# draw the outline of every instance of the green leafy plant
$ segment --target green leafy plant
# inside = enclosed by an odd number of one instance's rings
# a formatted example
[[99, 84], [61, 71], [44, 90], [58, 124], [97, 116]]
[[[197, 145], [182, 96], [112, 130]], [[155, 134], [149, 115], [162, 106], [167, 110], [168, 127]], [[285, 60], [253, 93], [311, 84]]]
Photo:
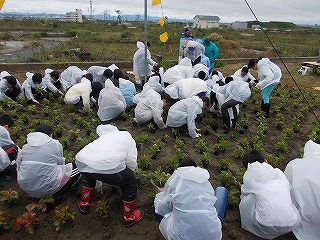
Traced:
[[161, 167], [157, 167], [157, 169], [149, 174], [149, 176], [153, 185], [157, 186], [155, 187], [163, 188], [168, 179], [169, 179], [170, 175], [170, 174], [167, 173], [162, 171]]
[[234, 177], [230, 170], [226, 171], [221, 171], [221, 172], [218, 177], [218, 179], [220, 182], [222, 186], [229, 187], [234, 181]]
[[138, 162], [139, 169], [140, 168], [144, 170], [147, 169], [149, 169], [149, 168], [151, 164], [151, 156], [147, 154], [143, 154], [139, 157]]
[[13, 228], [16, 230], [21, 230], [19, 229], [24, 228], [27, 233], [32, 234], [34, 233], [34, 228], [39, 222], [39, 220], [37, 216], [33, 211], [37, 206], [35, 203], [32, 203], [26, 206], [27, 212], [22, 215], [21, 217], [17, 217], [14, 222], [13, 224]]
[[40, 199], [37, 205], [37, 208], [41, 210], [42, 212], [46, 212], [48, 208], [49, 205], [54, 203], [54, 199], [52, 195], [50, 195], [46, 197]]
[[240, 191], [238, 189], [234, 188], [232, 188], [229, 192], [228, 199], [228, 203], [230, 206], [234, 206], [235, 207], [239, 206], [240, 200], [239, 202], [240, 197], [239, 194], [240, 196]]
[[231, 168], [230, 167], [233, 163], [233, 161], [229, 158], [223, 158], [225, 159], [221, 159], [219, 162], [219, 170], [222, 171], [227, 171]]
[[212, 158], [211, 154], [208, 152], [204, 152], [201, 154], [202, 166], [205, 168], [207, 168]]
[[17, 202], [19, 198], [19, 196], [18, 192], [11, 189], [7, 190], [0, 191], [1, 196], [2, 196], [0, 200], [1, 201], [6, 203], [7, 204], [11, 206]]
[[54, 211], [54, 215], [52, 219], [55, 227], [56, 227], [56, 231], [58, 231], [62, 230], [66, 223], [70, 221], [74, 221], [75, 217], [75, 213], [69, 211], [69, 206], [64, 206], [60, 205], [56, 207]]
[[95, 209], [95, 213], [100, 217], [106, 217], [108, 213], [109, 203], [107, 199], [106, 200], [106, 196], [103, 196], [101, 199], [96, 202], [93, 202], [92, 204]]
[[154, 125], [151, 121], [147, 126], [151, 133], [155, 133], [155, 129], [156, 130]]
[[156, 144], [153, 144], [149, 149], [148, 153], [152, 158], [156, 158], [157, 154], [159, 153], [161, 148]]
[[8, 212], [4, 211], [0, 211], [0, 233], [2, 229], [3, 230], [8, 230], [9, 228], [7, 220], [8, 214], [9, 216]]
[[207, 142], [205, 138], [201, 137], [200, 137], [198, 142], [195, 146], [199, 149], [200, 153], [206, 152], [208, 151]]
[[234, 152], [233, 156], [238, 159], [241, 159], [245, 156], [246, 152], [246, 151], [241, 145], [237, 144], [234, 146]]

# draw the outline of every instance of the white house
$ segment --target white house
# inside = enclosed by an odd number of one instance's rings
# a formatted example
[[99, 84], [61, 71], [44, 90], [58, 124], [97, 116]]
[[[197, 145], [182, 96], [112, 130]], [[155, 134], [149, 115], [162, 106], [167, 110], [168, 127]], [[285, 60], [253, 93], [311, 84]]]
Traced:
[[241, 22], [237, 21], [232, 23], [231, 24], [231, 28], [234, 29], [247, 29], [248, 27], [248, 23], [246, 22]]
[[219, 28], [219, 24], [220, 18], [217, 16], [200, 15], [196, 15], [193, 19], [194, 20], [193, 24], [193, 28]]
[[65, 18], [66, 21], [81, 22], [83, 22], [82, 15], [82, 9], [76, 9], [76, 12], [67, 12]]

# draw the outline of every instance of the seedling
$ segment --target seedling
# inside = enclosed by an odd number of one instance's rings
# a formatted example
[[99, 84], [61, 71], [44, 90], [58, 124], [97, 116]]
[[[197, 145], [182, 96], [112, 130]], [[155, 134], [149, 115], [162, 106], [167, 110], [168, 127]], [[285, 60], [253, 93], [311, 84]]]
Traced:
[[65, 225], [68, 221], [74, 221], [75, 217], [75, 213], [71, 212], [69, 212], [69, 206], [64, 206], [60, 205], [56, 207], [54, 211], [54, 215], [52, 219], [55, 227], [56, 227], [56, 231], [58, 231], [62, 230]]
[[52, 195], [50, 195], [46, 197], [40, 199], [37, 205], [37, 208], [41, 210], [42, 212], [46, 212], [48, 209], [48, 207], [49, 205], [54, 203], [54, 199]]
[[17, 230], [19, 230], [22, 228], [24, 228], [27, 233], [32, 234], [34, 233], [34, 228], [38, 223], [39, 221], [36, 214], [32, 211], [38, 206], [34, 203], [32, 203], [26, 206], [27, 212], [25, 213], [20, 217], [16, 218], [13, 224], [13, 228]]
[[17, 202], [19, 198], [19, 196], [18, 192], [10, 189], [8, 190], [6, 190], [0, 191], [0, 193], [2, 196], [0, 200], [0, 201], [4, 202], [9, 206], [11, 206]]
[[155, 133], [155, 129], [156, 130], [154, 125], [151, 121], [147, 126], [151, 133]]
[[170, 176], [171, 175], [162, 171], [161, 167], [158, 167], [155, 171], [149, 174], [149, 175], [151, 179], [151, 183], [155, 186], [161, 188], [163, 188], [166, 182]]
[[4, 211], [0, 211], [0, 233], [2, 229], [3, 230], [8, 230], [9, 228], [7, 221], [8, 213], [9, 212]]
[[103, 196], [102, 199], [101, 199], [96, 202], [92, 203], [92, 204], [95, 208], [95, 213], [98, 214], [99, 217], [106, 217], [108, 213], [109, 202], [108, 201], [106, 198], [106, 196]]

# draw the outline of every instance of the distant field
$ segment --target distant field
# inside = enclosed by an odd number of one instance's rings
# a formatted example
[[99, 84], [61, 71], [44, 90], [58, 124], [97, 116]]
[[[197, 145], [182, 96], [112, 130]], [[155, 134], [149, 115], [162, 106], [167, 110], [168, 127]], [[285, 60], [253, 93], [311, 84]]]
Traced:
[[[136, 48], [136, 41], [143, 40], [144, 34], [143, 23], [132, 23], [131, 27], [119, 26], [112, 23], [102, 22], [88, 22], [82, 23], [62, 22], [48, 21], [50, 20], [33, 21], [29, 20], [25, 21], [1, 20], [0, 40], [32, 40], [36, 42], [45, 37], [62, 37], [60, 36], [72, 37], [70, 41], [63, 42], [53, 49], [48, 50], [44, 48], [38, 53], [33, 56], [43, 62], [51, 61], [58, 62], [81, 61], [77, 55], [69, 55], [65, 53], [70, 49], [79, 48], [85, 52], [90, 53], [90, 61], [131, 61]], [[274, 46], [279, 54], [283, 57], [310, 57], [319, 56], [319, 29], [311, 29], [301, 28], [292, 24], [272, 23], [273, 28], [281, 29], [266, 32], [267, 37], [263, 31], [222, 29], [193, 29], [194, 37], [207, 37], [211, 35], [215, 38], [215, 42], [218, 46], [220, 51], [219, 58], [248, 58], [260, 56], [274, 57], [277, 55], [273, 47]], [[174, 23], [166, 24], [163, 28], [154, 23], [148, 23], [148, 39], [151, 43], [150, 53], [161, 55], [164, 61], [173, 60], [178, 60], [178, 53], [179, 39], [183, 30], [183, 23]], [[169, 40], [165, 43], [160, 42], [159, 35], [165, 31], [169, 33]], [[40, 45], [35, 43], [28, 47], [38, 47]]]

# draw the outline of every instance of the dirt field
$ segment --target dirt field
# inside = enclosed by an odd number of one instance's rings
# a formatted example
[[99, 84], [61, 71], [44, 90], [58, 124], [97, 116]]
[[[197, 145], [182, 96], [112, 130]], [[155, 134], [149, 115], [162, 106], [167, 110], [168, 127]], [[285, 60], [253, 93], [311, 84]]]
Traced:
[[[75, 221], [68, 223], [61, 232], [56, 232], [52, 221], [53, 211], [42, 213], [38, 210], [35, 211], [40, 219], [33, 236], [22, 230], [16, 232], [11, 228], [7, 231], [0, 232], [1, 239], [69, 239], [109, 239], [118, 240], [163, 239], [152, 211], [153, 202], [149, 195], [154, 192], [154, 188], [147, 177], [145, 184], [138, 187], [138, 206], [146, 211], [145, 219], [129, 228], [122, 227], [122, 219], [121, 194], [118, 190], [107, 185], [103, 185], [103, 194], [95, 192], [94, 201], [101, 199], [104, 194], [110, 203], [107, 217], [99, 218], [92, 207], [90, 213], [86, 215], [80, 214], [76, 205], [80, 198], [80, 189], [71, 193], [67, 200], [62, 203], [76, 213]], [[283, 160], [276, 166], [283, 170], [287, 162], [300, 156], [300, 149], [307, 140], [315, 121], [315, 116], [312, 111], [304, 115], [301, 128], [289, 139], [287, 151], [280, 151], [275, 148], [275, 144], [285, 128], [292, 127], [294, 117], [299, 109], [294, 106], [293, 101], [300, 96], [298, 89], [292, 82], [288, 74], [284, 74], [284, 80], [278, 88], [281, 92], [277, 95], [275, 91], [272, 95], [271, 116], [266, 120], [268, 128], [266, 136], [263, 140], [263, 153], [275, 156], [283, 156]], [[212, 157], [208, 170], [211, 176], [210, 180], [214, 188], [221, 184], [218, 179], [220, 172], [218, 168], [220, 159], [229, 158], [234, 162], [230, 170], [235, 176], [241, 165], [241, 160], [234, 157], [234, 145], [239, 138], [246, 137], [251, 145], [246, 150], [252, 149], [254, 139], [259, 123], [253, 106], [260, 106], [260, 93], [255, 91], [245, 107], [241, 107], [240, 112], [245, 113], [249, 121], [249, 128], [242, 134], [236, 130], [234, 139], [230, 134], [224, 137], [230, 142], [229, 150], [215, 155], [213, 146], [218, 142], [217, 134], [214, 130], [210, 130], [210, 134], [204, 136], [208, 143], [208, 147]], [[151, 144], [157, 139], [161, 139], [166, 134], [171, 137], [158, 155], [156, 159], [152, 160], [150, 168], [145, 171], [149, 172], [153, 171], [160, 165], [164, 171], [169, 172], [168, 161], [175, 151], [174, 149], [175, 139], [170, 129], [161, 130], [157, 129], [155, 133], [151, 133], [146, 125], [134, 127], [131, 123], [134, 113], [132, 109], [128, 114], [126, 121], [116, 120], [111, 122], [119, 128], [128, 130], [134, 138], [144, 133], [148, 134], [149, 140], [142, 145], [138, 153], [139, 157], [148, 152]], [[260, 239], [242, 229], [240, 219], [238, 207], [229, 205], [226, 218], [223, 227], [223, 239], [251, 240]], [[25, 206], [31, 203], [33, 199], [29, 198], [18, 186], [15, 180], [11, 183], [6, 185], [0, 185], [0, 191], [10, 188], [19, 191], [20, 199], [15, 206], [8, 208], [0, 202], [0, 211], [9, 211], [8, 222], [10, 226], [15, 218], [26, 212]], [[39, 105], [35, 114], [31, 114], [25, 109], [20, 110], [14, 117], [17, 121], [21, 113], [28, 113], [29, 121], [21, 131], [12, 133], [12, 138], [15, 142], [20, 136], [24, 136], [33, 129], [34, 120], [45, 121], [52, 121], [52, 113], [46, 118], [41, 111], [43, 105]], [[59, 124], [65, 128], [62, 135], [69, 137], [71, 132], [80, 130], [80, 136], [84, 139], [89, 138], [85, 130], [74, 123], [70, 117], [70, 109], [62, 103], [61, 107], [63, 118]], [[294, 75], [298, 77], [299, 85], [310, 100], [320, 96], [311, 88], [320, 84], [320, 76], [302, 76]], [[275, 119], [277, 114], [273, 111], [280, 102], [281, 94], [285, 92], [291, 94], [286, 103], [286, 108], [281, 110], [285, 117], [285, 125], [281, 128], [277, 128]], [[199, 151], [195, 146], [200, 139], [193, 139], [188, 136], [179, 136], [186, 143], [186, 153], [201, 166], [201, 160]], [[210, 121], [222, 124], [221, 117], [215, 118], [211, 113], [207, 112], [202, 120], [197, 123], [197, 127], [203, 131]], [[81, 147], [78, 142], [70, 140], [71, 144], [65, 150], [74, 156]], [[95, 113], [97, 109], [93, 109], [92, 115], [80, 115], [86, 120], [91, 123], [93, 132], [98, 122], [91, 120], [96, 118]], [[230, 72], [237, 69], [240, 65], [235, 65], [221, 70], [226, 75]], [[287, 240], [295, 239], [293, 234], [289, 233], [276, 239]], [[20, 72], [11, 72], [11, 74], [22, 80], [26, 71]], [[8, 172], [12, 177], [16, 176], [15, 169], [11, 168]], [[232, 183], [228, 188], [240, 189], [236, 183]], [[13, 109], [2, 105], [3, 110], [9, 113]], [[50, 104], [50, 108], [55, 109], [54, 105], [58, 98]], [[319, 106], [315, 110], [315, 114], [319, 113]], [[292, 66], [293, 70], [299, 66]], [[316, 94], [310, 96], [310, 92]], [[27, 72], [33, 69], [26, 69]]]

